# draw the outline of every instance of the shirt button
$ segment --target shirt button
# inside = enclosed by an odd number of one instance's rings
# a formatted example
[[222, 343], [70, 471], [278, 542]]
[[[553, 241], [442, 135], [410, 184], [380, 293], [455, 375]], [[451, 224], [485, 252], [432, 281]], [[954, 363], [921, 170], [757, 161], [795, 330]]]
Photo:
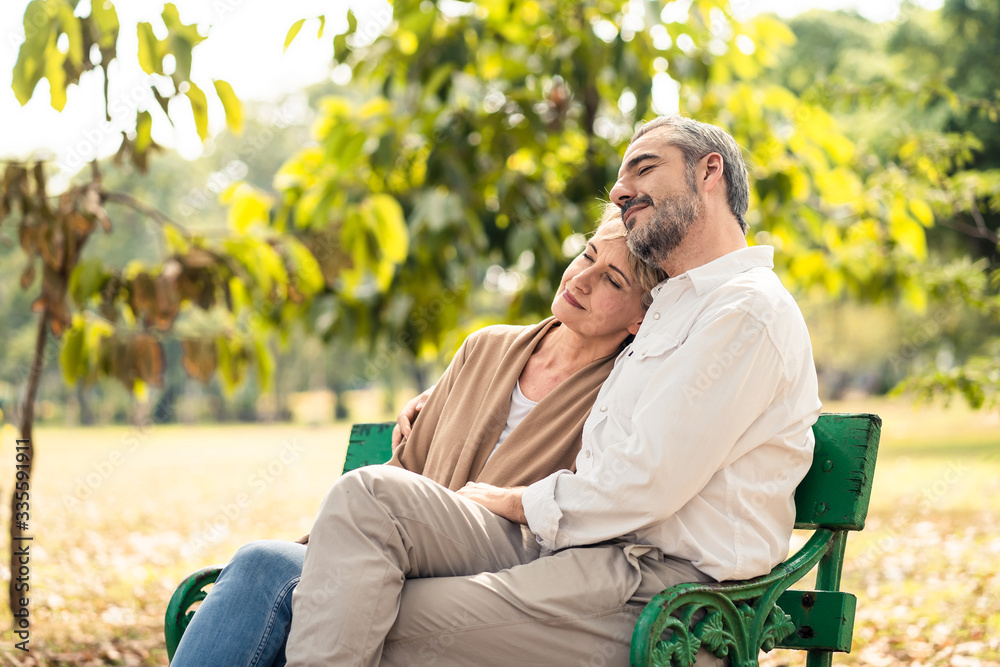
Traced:
[[660, 314], [658, 312], [654, 312], [653, 317], [654, 320], [658, 320], [660, 318]]
[[585, 450], [584, 453], [584, 457], [586, 458], [590, 458], [591, 456], [591, 451], [589, 450]]
[[601, 413], [602, 412], [606, 412], [608, 408], [606, 405], [602, 405], [600, 408]]

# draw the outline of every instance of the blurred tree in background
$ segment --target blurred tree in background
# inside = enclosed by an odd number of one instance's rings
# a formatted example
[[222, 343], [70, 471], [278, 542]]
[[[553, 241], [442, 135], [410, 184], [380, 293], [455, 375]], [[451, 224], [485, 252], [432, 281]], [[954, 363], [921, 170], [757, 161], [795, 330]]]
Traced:
[[[836, 117], [863, 157], [855, 167], [879, 198], [905, 198], [928, 221], [926, 249], [910, 269], [915, 289], [905, 294], [905, 303], [894, 306], [897, 328], [894, 345], [884, 351], [881, 374], [889, 387], [908, 377], [903, 386], [925, 396], [959, 393], [973, 406], [997, 405], [1000, 380], [1000, 308], [997, 297], [1000, 280], [997, 250], [1000, 239], [1000, 25], [1000, 6], [995, 4], [948, 0], [942, 9], [930, 11], [904, 3], [898, 20], [877, 25], [851, 14], [813, 11], [788, 21], [797, 38], [768, 76], [771, 80], [783, 82], [804, 99], [818, 101]], [[858, 341], [867, 333], [859, 326]]]

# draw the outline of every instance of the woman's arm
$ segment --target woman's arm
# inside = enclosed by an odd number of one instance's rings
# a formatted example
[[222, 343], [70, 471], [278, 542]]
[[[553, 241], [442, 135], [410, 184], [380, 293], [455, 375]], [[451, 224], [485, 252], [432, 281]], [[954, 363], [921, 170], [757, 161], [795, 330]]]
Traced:
[[411, 431], [413, 423], [416, 419], [434, 390], [433, 385], [421, 394], [407, 402], [397, 417], [397, 423], [392, 432], [392, 446], [394, 450], [400, 443], [404, 437], [408, 437]]

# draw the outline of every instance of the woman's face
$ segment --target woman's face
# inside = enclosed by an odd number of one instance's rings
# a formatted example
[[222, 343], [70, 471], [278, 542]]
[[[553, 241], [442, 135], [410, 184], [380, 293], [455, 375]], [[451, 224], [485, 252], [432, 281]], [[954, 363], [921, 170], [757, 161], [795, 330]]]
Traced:
[[563, 275], [558, 292], [552, 304], [553, 315], [568, 328], [581, 335], [622, 340], [629, 334], [637, 333], [645, 311], [641, 304], [642, 289], [628, 267], [625, 238], [604, 239], [592, 238], [584, 250], [569, 266]]

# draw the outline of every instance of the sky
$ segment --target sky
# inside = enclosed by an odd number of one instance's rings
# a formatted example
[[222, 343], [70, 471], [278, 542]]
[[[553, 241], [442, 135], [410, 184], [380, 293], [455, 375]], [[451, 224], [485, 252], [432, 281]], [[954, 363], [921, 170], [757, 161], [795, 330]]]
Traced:
[[[390, 5], [379, 0], [298, 0], [289, 3], [270, 0], [174, 0], [185, 23], [196, 23], [209, 38], [196, 48], [192, 78], [204, 90], [212, 91], [211, 79], [224, 79], [232, 85], [237, 95], [245, 101], [275, 102], [286, 100], [284, 116], [304, 111], [293, 95], [304, 87], [344, 73], [331, 71], [332, 35], [346, 30], [346, 8], [351, 7], [359, 18], [359, 27], [374, 35], [391, 20]], [[109, 100], [124, 113], [113, 114], [111, 125], [105, 123], [100, 99], [101, 77], [96, 71], [84, 75], [79, 86], [71, 86], [64, 111], [56, 112], [49, 104], [46, 80], [41, 82], [29, 104], [21, 108], [10, 87], [12, 70], [24, 35], [22, 19], [28, 0], [6, 0], [0, 4], [0, 159], [53, 159], [58, 168], [53, 187], [90, 159], [112, 153], [118, 145], [121, 130], [134, 123], [135, 109], [151, 109], [154, 114], [153, 137], [160, 144], [173, 147], [190, 160], [200, 156], [202, 149], [189, 114], [179, 113], [176, 131], [156, 119], [158, 108], [149, 91], [149, 77], [137, 66], [137, 36], [134, 30], [123, 30], [118, 39], [120, 61], [113, 63]], [[874, 22], [896, 19], [901, 0], [733, 0], [734, 13], [743, 19], [765, 11], [788, 17], [811, 8], [854, 9]], [[122, 26], [145, 20], [157, 24], [163, 0], [131, 0], [115, 2]], [[308, 21], [286, 53], [282, 48], [287, 29], [300, 17], [327, 15], [324, 39], [315, 39], [318, 21]], [[210, 133], [224, 129], [224, 113], [210, 91]], [[76, 13], [87, 16], [90, 0], [81, 0]], [[941, 0], [920, 0], [924, 6], [938, 6]]]

